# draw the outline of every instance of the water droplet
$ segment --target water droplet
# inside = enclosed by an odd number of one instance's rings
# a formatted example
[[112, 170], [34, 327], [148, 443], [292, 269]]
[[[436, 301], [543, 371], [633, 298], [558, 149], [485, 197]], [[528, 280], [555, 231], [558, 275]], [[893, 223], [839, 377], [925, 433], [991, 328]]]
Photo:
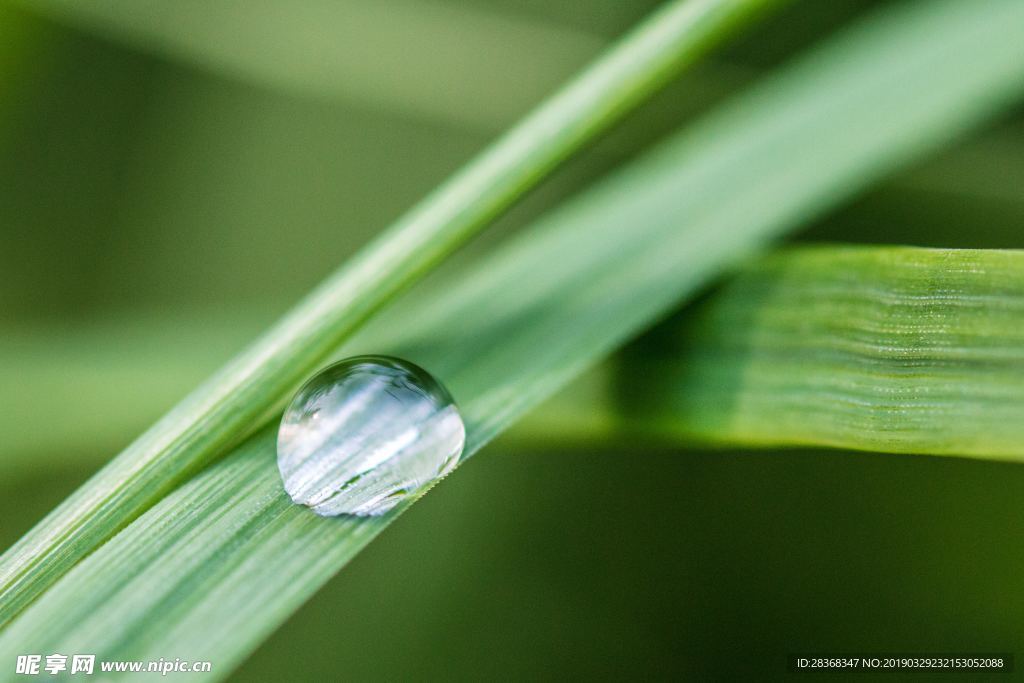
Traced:
[[404, 360], [382, 356], [358, 356], [327, 367], [302, 386], [285, 411], [278, 434], [278, 465], [286, 490], [294, 502], [307, 505], [320, 515], [376, 515], [386, 512], [430, 482], [448, 473], [457, 463], [465, 443], [465, 430], [461, 417], [448, 391], [425, 370]]

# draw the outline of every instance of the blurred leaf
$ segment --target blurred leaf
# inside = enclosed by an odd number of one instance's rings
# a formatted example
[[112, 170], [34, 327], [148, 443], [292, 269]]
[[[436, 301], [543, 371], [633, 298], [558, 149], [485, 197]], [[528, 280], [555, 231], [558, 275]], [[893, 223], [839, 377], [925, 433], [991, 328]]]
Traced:
[[103, 0], [84, 3], [65, 0], [21, 0], [22, 5], [45, 15], [131, 46], [222, 75], [289, 93], [362, 102], [436, 120], [495, 131], [513, 122], [509, 117], [521, 115], [599, 52], [606, 41], [602, 36], [462, 4], [393, 0], [385, 4], [358, 0], [306, 0], [300, 3], [272, 0], [244, 4], [234, 0], [179, 0], [171, 4], [157, 0]]
[[0, 341], [0, 384], [18, 389], [0, 396], [0, 433], [4, 434], [4, 456], [0, 461], [0, 476], [44, 465], [78, 467], [82, 458], [96, 458], [96, 453], [124, 446], [125, 441], [165, 411], [255, 335], [266, 322], [266, 316], [254, 311], [221, 311], [183, 315], [141, 315], [71, 324], [23, 324], [6, 326]]
[[839, 212], [813, 226], [801, 236], [802, 241], [853, 242], [871, 245], [885, 243], [946, 248], [1024, 248], [1020, 226], [1024, 218], [1024, 196], [1017, 190], [1024, 182], [1024, 129], [1019, 110], [998, 125], [972, 136], [922, 164], [906, 169]]
[[501, 130], [593, 57], [606, 44], [608, 29], [647, 9], [637, 4], [624, 13], [614, 6], [602, 9], [605, 19], [619, 14], [618, 21], [595, 32], [546, 17], [551, 7], [541, 13], [471, 4], [401, 0], [384, 5], [363, 0], [288, 2], [269, 0], [240, 8], [235, 0], [185, 1], [171, 5], [153, 0], [104, 0], [82, 4], [65, 0], [13, 0], [23, 6], [66, 25], [78, 27], [146, 53], [155, 54], [212, 73], [289, 94], [370, 105], [434, 121], [490, 132]]
[[297, 305], [281, 322], [175, 408], [0, 558], [0, 625], [8, 620], [72, 565], [166, 494], [172, 487], [259, 426], [285, 397], [328, 353], [392, 298], [424, 275], [546, 175], [552, 168], [631, 109], [675, 73], [772, 0], [692, 0], [668, 3], [569, 84], [398, 221]]
[[788, 249], [754, 262], [699, 307], [671, 321], [631, 349], [623, 362], [617, 386], [629, 395], [624, 402], [632, 419], [662, 434], [748, 445], [821, 445], [885, 452], [963, 455], [1021, 460], [1024, 453], [1024, 251], [941, 250], [892, 247], [827, 247]]
[[[468, 429], [467, 457], [538, 402], [754, 248], [850, 194], [896, 165], [935, 147], [1010, 101], [1024, 83], [1024, 45], [1018, 39], [1024, 6], [1012, 0], [977, 6], [951, 0], [907, 5], [879, 14], [720, 110], [551, 215], [431, 300], [408, 298], [406, 306], [394, 307], [342, 350], [345, 355], [361, 347], [402, 353], [441, 376], [461, 405]], [[24, 651], [89, 651], [110, 659], [186, 658], [215, 660], [222, 677], [264, 637], [408, 506], [376, 518], [321, 518], [289, 501], [281, 488], [276, 466], [273, 424], [172, 493], [68, 573], [0, 635], [0, 660]], [[874, 115], [886, 111], [885, 126]]]

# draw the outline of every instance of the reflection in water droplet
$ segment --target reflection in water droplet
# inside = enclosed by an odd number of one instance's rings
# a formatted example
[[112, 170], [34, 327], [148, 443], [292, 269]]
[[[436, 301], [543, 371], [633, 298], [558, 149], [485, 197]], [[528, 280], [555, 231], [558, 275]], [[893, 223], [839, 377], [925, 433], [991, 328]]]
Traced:
[[465, 443], [465, 430], [461, 417], [449, 393], [423, 369], [407, 361], [383, 356], [359, 356], [331, 365], [312, 378], [298, 392], [284, 413], [278, 435], [278, 465], [286, 490], [294, 502], [307, 505], [320, 515], [377, 515], [386, 512], [426, 484], [448, 473], [457, 463]]

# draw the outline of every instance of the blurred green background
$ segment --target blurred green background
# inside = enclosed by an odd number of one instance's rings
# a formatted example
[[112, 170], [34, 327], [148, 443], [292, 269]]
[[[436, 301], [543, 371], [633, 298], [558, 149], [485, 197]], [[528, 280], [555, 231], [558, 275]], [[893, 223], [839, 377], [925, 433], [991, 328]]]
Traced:
[[[359, 247], [658, 3], [608, 0], [405, 0], [395, 3], [264, 0], [260, 2], [0, 0], [0, 433], [0, 539], [6, 547], [105, 461]], [[506, 439], [441, 485], [351, 564], [237, 673], [238, 681], [345, 676], [351, 680], [599, 677], [636, 678], [784, 675], [787, 652], [822, 650], [1022, 651], [1024, 552], [1013, 533], [1024, 524], [1024, 470], [1012, 465], [938, 458], [808, 451], [742, 452], [606, 447]], [[1024, 206], [1024, 117], [1019, 110], [929, 161], [905, 171], [807, 229], [798, 239], [974, 247], [1019, 247]], [[611, 134], [566, 166], [449, 265], [454, 268], [477, 252], [878, 2], [803, 0], [761, 23], [674, 84]]]

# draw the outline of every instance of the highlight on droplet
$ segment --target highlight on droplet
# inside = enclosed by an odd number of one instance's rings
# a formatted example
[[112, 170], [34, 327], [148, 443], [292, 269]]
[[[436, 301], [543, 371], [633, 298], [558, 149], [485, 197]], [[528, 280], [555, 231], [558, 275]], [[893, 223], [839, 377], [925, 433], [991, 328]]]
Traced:
[[450, 472], [459, 461], [465, 442], [465, 428], [460, 414], [449, 392], [425, 370], [405, 360], [386, 356], [358, 356], [328, 366], [303, 385], [285, 410], [278, 433], [277, 456], [285, 490], [294, 502], [311, 507], [318, 515], [378, 515], [388, 511], [426, 485]]

